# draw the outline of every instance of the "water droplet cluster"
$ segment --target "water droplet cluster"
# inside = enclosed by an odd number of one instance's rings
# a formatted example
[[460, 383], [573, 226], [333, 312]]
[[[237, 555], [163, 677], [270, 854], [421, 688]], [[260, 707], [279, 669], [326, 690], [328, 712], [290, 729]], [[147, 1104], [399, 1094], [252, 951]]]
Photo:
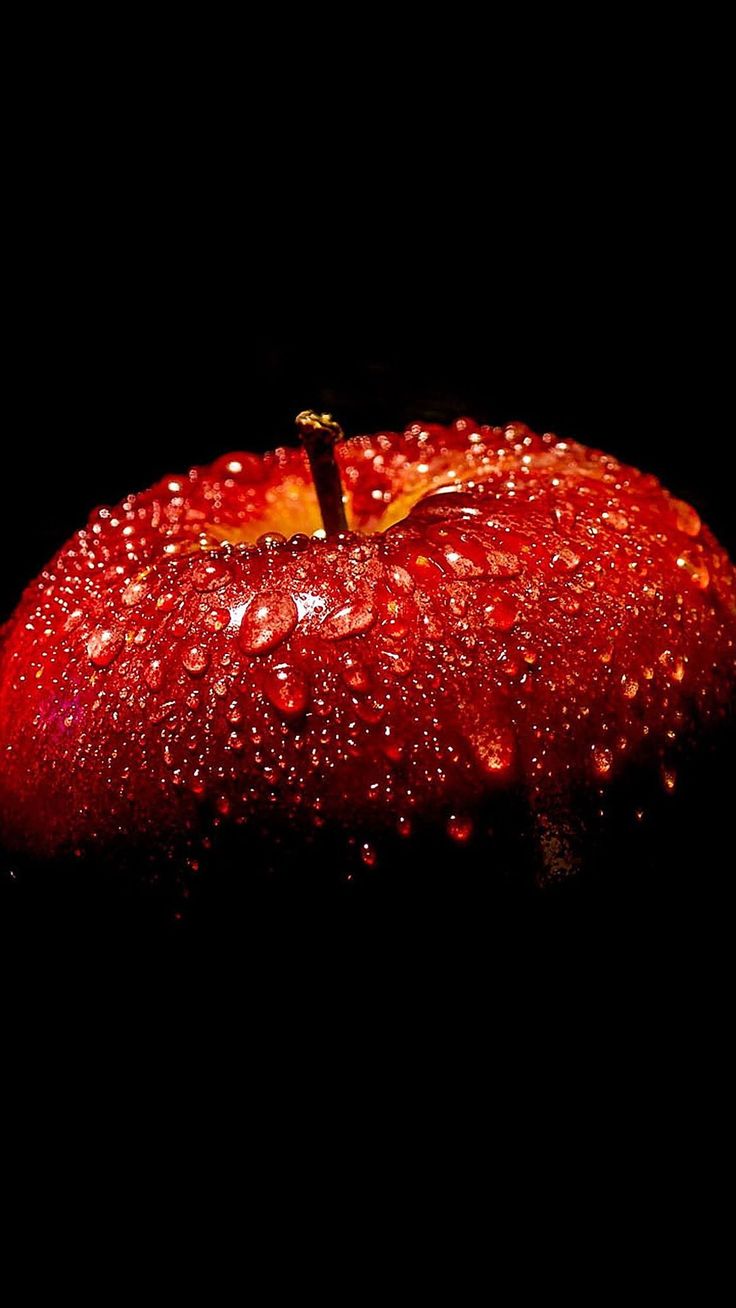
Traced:
[[727, 712], [736, 678], [736, 582], [733, 566], [693, 509], [668, 494], [657, 481], [601, 453], [514, 425], [501, 430], [461, 420], [449, 428], [426, 426], [347, 441], [338, 449], [350, 532], [323, 540], [304, 454], [293, 448], [262, 457], [238, 452], [97, 511], [32, 584], [0, 639], [0, 821], [9, 840], [43, 851], [133, 839], [160, 843], [225, 821], [265, 831], [344, 826], [366, 870], [377, 862], [376, 834], [384, 828], [404, 837], [431, 818], [455, 847], [479, 839], [476, 813], [488, 794], [523, 785], [536, 812], [544, 811], [547, 795], [605, 787], [632, 759], [651, 758], [666, 790], [674, 789], [673, 753], [686, 733]]

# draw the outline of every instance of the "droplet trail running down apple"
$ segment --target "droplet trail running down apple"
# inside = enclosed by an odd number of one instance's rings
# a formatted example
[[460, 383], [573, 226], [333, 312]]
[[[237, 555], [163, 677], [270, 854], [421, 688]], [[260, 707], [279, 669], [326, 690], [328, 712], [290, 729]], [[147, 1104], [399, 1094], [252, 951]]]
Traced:
[[345, 527], [325, 531], [306, 453], [290, 446], [262, 456], [238, 451], [97, 510], [28, 588], [0, 636], [0, 832], [8, 847], [41, 856], [123, 847], [163, 849], [199, 839], [212, 820], [261, 834], [344, 829], [368, 871], [379, 857], [382, 831], [410, 839], [417, 826], [435, 824], [451, 848], [485, 839], [482, 810], [489, 798], [522, 786], [529, 798], [530, 821], [543, 830], [555, 876], [564, 862], [550, 815], [575, 808], [576, 796], [596, 795], [632, 764], [648, 766], [673, 790], [675, 748], [730, 712], [736, 678], [736, 578], [732, 563], [692, 507], [670, 495], [655, 479], [603, 453], [514, 424], [502, 429], [463, 419], [446, 428], [427, 424], [331, 443]]

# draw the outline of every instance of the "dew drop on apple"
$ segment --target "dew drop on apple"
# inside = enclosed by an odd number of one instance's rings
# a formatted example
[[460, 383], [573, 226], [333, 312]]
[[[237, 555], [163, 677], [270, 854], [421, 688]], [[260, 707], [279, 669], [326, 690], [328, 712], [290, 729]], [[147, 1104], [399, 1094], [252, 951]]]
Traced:
[[461, 844], [467, 843], [471, 838], [473, 834], [474, 826], [472, 819], [466, 815], [458, 814], [451, 814], [448, 818], [446, 824], [446, 830], [448, 837], [456, 843]]
[[684, 550], [679, 553], [676, 561], [677, 565], [688, 579], [691, 585], [701, 591], [707, 590], [710, 584], [710, 572], [700, 557]]
[[242, 619], [239, 635], [239, 645], [245, 652], [258, 655], [267, 653], [276, 647], [289, 636], [297, 625], [298, 615], [296, 604], [291, 596], [282, 592], [272, 590], [262, 592], [255, 596], [248, 607]]
[[264, 691], [270, 703], [279, 713], [288, 718], [300, 716], [304, 713], [309, 703], [310, 693], [306, 677], [301, 671], [289, 665], [283, 665], [273, 669], [268, 673], [264, 682]]
[[99, 627], [88, 638], [86, 647], [88, 656], [93, 664], [97, 667], [104, 667], [109, 665], [116, 657], [122, 648], [123, 640], [122, 634], [111, 628]]
[[701, 520], [695, 509], [684, 501], [672, 499], [672, 509], [678, 529], [692, 538], [699, 536], [702, 526]]
[[346, 685], [351, 689], [361, 693], [366, 692], [370, 686], [370, 676], [361, 662], [348, 654], [342, 662], [341, 675]]
[[377, 862], [377, 855], [375, 847], [370, 842], [366, 841], [360, 845], [360, 854], [361, 860], [365, 866], [371, 868], [375, 866]]
[[510, 729], [490, 723], [486, 726], [479, 725], [467, 732], [467, 739], [477, 761], [483, 770], [490, 775], [503, 773], [509, 769], [514, 759], [515, 749], [514, 738]]
[[199, 676], [203, 674], [207, 667], [209, 662], [209, 655], [207, 651], [203, 646], [196, 644], [185, 646], [182, 656], [182, 662], [187, 671], [193, 676]]
[[230, 619], [230, 610], [223, 608], [212, 608], [207, 613], [204, 619], [204, 626], [211, 631], [220, 631], [229, 625]]
[[408, 816], [400, 815], [397, 820], [396, 829], [399, 836], [403, 838], [409, 838], [412, 833], [412, 821]]
[[553, 555], [551, 561], [551, 566], [555, 571], [563, 573], [570, 573], [575, 571], [579, 567], [581, 560], [580, 554], [570, 547], [566, 546], [559, 546]]
[[662, 782], [665, 790], [670, 793], [674, 791], [676, 787], [677, 778], [676, 769], [666, 766], [661, 769]]
[[344, 639], [357, 635], [366, 631], [372, 626], [376, 618], [376, 612], [367, 598], [356, 598], [348, 601], [332, 611], [324, 620], [319, 630], [319, 635], [324, 639], [330, 641]]
[[128, 607], [132, 607], [142, 602], [148, 594], [150, 589], [148, 583], [143, 579], [134, 579], [125, 588], [122, 595], [122, 602]]
[[192, 572], [192, 584], [195, 589], [201, 592], [211, 592], [222, 588], [232, 580], [232, 572], [230, 568], [223, 560], [215, 558], [206, 558], [199, 561]]
[[672, 682], [679, 683], [683, 681], [685, 674], [685, 663], [682, 657], [678, 654], [666, 648], [659, 656], [659, 663]]
[[489, 625], [500, 632], [506, 633], [512, 629], [518, 619], [518, 608], [514, 603], [499, 598], [484, 607], [484, 615]]
[[594, 771], [601, 777], [607, 777], [611, 772], [613, 760], [612, 752], [608, 747], [596, 746], [593, 751], [593, 763]]

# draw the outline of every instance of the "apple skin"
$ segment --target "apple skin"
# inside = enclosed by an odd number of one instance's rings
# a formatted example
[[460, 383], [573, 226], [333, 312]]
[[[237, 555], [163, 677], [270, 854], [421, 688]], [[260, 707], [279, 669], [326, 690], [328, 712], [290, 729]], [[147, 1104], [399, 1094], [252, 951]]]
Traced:
[[553, 811], [560, 795], [594, 794], [633, 763], [661, 769], [665, 787], [674, 785], [669, 759], [676, 745], [729, 713], [736, 679], [736, 575], [728, 557], [691, 507], [669, 494], [656, 480], [606, 454], [513, 424], [503, 430], [462, 419], [449, 427], [423, 426], [346, 441], [337, 448], [351, 531], [333, 540], [310, 536], [320, 524], [305, 455], [298, 449], [230, 455], [96, 512], [29, 587], [0, 635], [0, 834], [7, 847], [37, 856], [112, 848], [171, 849], [183, 838], [194, 845], [212, 821], [244, 825], [257, 834], [344, 829], [372, 860], [371, 839], [383, 830], [409, 835], [416, 821], [438, 823], [459, 844], [472, 838], [474, 818], [490, 795], [522, 787], [536, 812]]

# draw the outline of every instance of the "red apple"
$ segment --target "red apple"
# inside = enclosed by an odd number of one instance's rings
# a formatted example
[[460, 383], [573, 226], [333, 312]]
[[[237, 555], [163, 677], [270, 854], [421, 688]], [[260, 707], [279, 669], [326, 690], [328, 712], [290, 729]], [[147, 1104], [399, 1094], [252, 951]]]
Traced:
[[370, 864], [373, 838], [384, 828], [406, 834], [415, 822], [438, 822], [459, 843], [471, 839], [474, 816], [491, 794], [522, 785], [539, 813], [556, 794], [595, 792], [636, 760], [662, 768], [665, 785], [671, 785], [669, 753], [683, 736], [726, 714], [736, 679], [736, 577], [730, 560], [694, 511], [650, 477], [605, 454], [514, 424], [504, 429], [461, 420], [446, 428], [426, 424], [346, 441], [335, 447], [349, 529], [342, 532], [329, 422], [302, 418], [330, 529], [325, 538], [307, 456], [297, 447], [266, 454], [234, 453], [96, 511], [27, 590], [0, 638], [0, 830], [7, 846], [40, 855], [124, 845], [164, 847], [182, 834], [199, 838], [212, 816], [268, 833], [325, 826], [357, 837]]

